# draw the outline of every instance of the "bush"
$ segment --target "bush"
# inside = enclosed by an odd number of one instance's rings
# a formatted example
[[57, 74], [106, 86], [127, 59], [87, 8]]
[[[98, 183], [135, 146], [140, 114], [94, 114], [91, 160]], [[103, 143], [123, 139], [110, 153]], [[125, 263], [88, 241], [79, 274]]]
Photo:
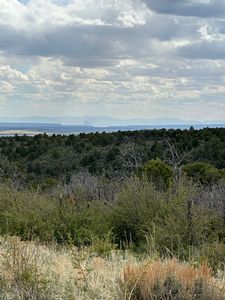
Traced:
[[117, 242], [119, 245], [122, 241], [123, 246], [127, 246], [132, 244], [137, 247], [140, 243], [145, 241], [146, 230], [150, 230], [150, 228], [153, 228], [156, 215], [163, 217], [165, 210], [161, 196], [159, 192], [155, 189], [154, 185], [150, 183], [144, 178], [142, 180], [136, 177], [134, 177], [126, 181], [122, 190], [118, 195], [117, 200], [113, 206], [111, 210], [111, 226]]
[[216, 242], [215, 240], [215, 242], [203, 244], [202, 246], [199, 250], [199, 255], [198, 253], [199, 258], [197, 258], [201, 261], [207, 261], [212, 268], [213, 268], [216, 273], [218, 269], [224, 270], [225, 266], [225, 260], [224, 262], [225, 252], [225, 246], [224, 242]]
[[168, 188], [171, 183], [172, 183], [173, 177], [173, 173], [172, 168], [160, 159], [154, 159], [152, 160], [151, 160], [145, 164], [143, 166], [139, 171], [140, 175], [142, 172], [150, 181], [154, 183], [157, 187]]
[[[202, 190], [186, 180], [171, 184], [166, 190], [159, 189], [145, 177], [139, 178], [135, 176], [123, 182], [116, 193], [114, 202], [100, 201], [86, 201], [81, 199], [81, 193], [78, 198], [62, 196], [56, 194], [50, 197], [32, 190], [19, 191], [0, 184], [0, 234], [18, 235], [24, 240], [38, 238], [44, 242], [53, 240], [61, 244], [70, 244], [78, 246], [87, 246], [94, 245], [97, 253], [105, 253], [109, 252], [110, 247], [114, 248], [114, 243], [123, 248], [129, 247], [139, 252], [150, 251], [163, 255], [177, 255], [186, 259], [190, 252], [190, 247], [200, 248], [207, 243], [215, 243], [219, 241], [223, 241], [225, 236], [223, 216], [219, 216], [214, 210], [195, 202]], [[108, 235], [109, 231], [113, 234]]]
[[173, 186], [164, 194], [164, 206], [167, 208], [161, 219], [158, 218], [158, 222], [155, 222], [155, 231], [154, 233], [158, 250], [161, 254], [170, 253], [187, 258], [190, 247], [198, 247], [208, 241], [212, 242], [218, 240], [223, 234], [223, 230], [224, 224], [223, 220], [216, 212], [209, 208], [195, 204], [195, 200], [198, 196], [200, 191], [197, 187], [190, 182], [184, 180], [179, 183], [179, 185]]
[[194, 200], [198, 195], [198, 188], [191, 183], [185, 180], [176, 185], [172, 185], [167, 191], [158, 190], [147, 180], [134, 177], [126, 182], [124, 188], [118, 195], [117, 200], [111, 210], [111, 225], [118, 244], [122, 242], [122, 245], [133, 245], [135, 249], [147, 251], [150, 247], [162, 255], [170, 253], [187, 257], [189, 252], [189, 247], [198, 247], [208, 241], [212, 242], [218, 240], [223, 234], [223, 220], [214, 212], [208, 208], [195, 204]]
[[222, 180], [222, 176], [219, 170], [215, 167], [207, 163], [201, 162], [195, 162], [193, 163], [187, 164], [183, 167], [183, 171], [187, 176], [192, 178], [195, 182], [199, 182], [202, 184], [207, 185], [211, 185], [218, 182], [221, 178]]
[[71, 242], [77, 245], [85, 244], [86, 245], [91, 243], [92, 235], [96, 235], [100, 238], [108, 233], [110, 229], [103, 213], [104, 205], [97, 202], [85, 202], [77, 203], [74, 199], [55, 197], [57, 196], [51, 197], [45, 195], [41, 195], [34, 191], [29, 190], [23, 191], [19, 191], [8, 188], [7, 186], [1, 185], [0, 188], [0, 233], [3, 234], [17, 235], [24, 239], [38, 238], [43, 241], [52, 241], [54, 240], [60, 243], [64, 243]]

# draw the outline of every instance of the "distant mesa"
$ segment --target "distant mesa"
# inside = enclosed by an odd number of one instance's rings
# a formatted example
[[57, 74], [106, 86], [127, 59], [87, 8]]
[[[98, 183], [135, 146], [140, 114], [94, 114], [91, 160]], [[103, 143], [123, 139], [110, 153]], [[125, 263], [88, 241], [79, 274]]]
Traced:
[[91, 126], [92, 128], [92, 123], [91, 125], [90, 121], [86, 120], [85, 122], [84, 120], [84, 126]]
[[170, 118], [153, 118], [147, 119], [143, 118], [125, 119], [121, 119], [113, 117], [105, 116], [97, 116], [87, 115], [85, 116], [41, 116], [19, 117], [6, 117], [0, 116], [0, 124], [4, 122], [13, 124], [17, 123], [30, 124], [37, 124], [53, 126], [67, 125], [73, 125], [87, 127], [92, 127], [127, 126], [164, 126], [168, 127], [169, 126], [188, 125], [189, 127], [195, 125], [212, 125], [217, 124], [221, 125], [225, 124], [225, 120], [209, 120], [203, 121], [189, 120], [185, 120]]

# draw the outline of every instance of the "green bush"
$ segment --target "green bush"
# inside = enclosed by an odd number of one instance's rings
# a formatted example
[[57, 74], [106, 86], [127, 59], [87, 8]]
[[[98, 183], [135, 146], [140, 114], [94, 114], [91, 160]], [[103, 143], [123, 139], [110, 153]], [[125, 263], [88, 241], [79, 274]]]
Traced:
[[123, 246], [132, 244], [137, 245], [145, 240], [146, 228], [152, 227], [154, 224], [155, 214], [162, 215], [165, 213], [165, 207], [164, 209], [160, 193], [155, 189], [154, 185], [150, 183], [147, 179], [143, 178], [142, 180], [136, 177], [133, 177], [126, 182], [122, 191], [118, 195], [116, 202], [112, 208], [111, 217], [111, 227], [113, 228], [113, 232], [116, 238], [117, 243], [123, 242]]
[[134, 176], [126, 180], [121, 184], [115, 197], [115, 201], [108, 202], [98, 201], [87, 201], [77, 198], [60, 197], [56, 194], [50, 197], [32, 190], [19, 191], [5, 185], [0, 185], [0, 234], [18, 235], [24, 240], [36, 238], [44, 242], [53, 240], [62, 244], [70, 244], [78, 246], [92, 246], [95, 252], [99, 254], [106, 254], [117, 245], [118, 247], [129, 248], [140, 252], [144, 251], [153, 252], [162, 255], [177, 255], [186, 259], [190, 253], [190, 249], [202, 249], [203, 244], [217, 244], [219, 240], [222, 246], [225, 237], [224, 220], [213, 210], [195, 202], [202, 190], [201, 188], [186, 179], [171, 183], [167, 189], [160, 189], [146, 177], [139, 178]]
[[158, 187], [164, 187], [168, 188], [171, 183], [172, 183], [173, 179], [173, 172], [171, 167], [160, 159], [158, 158], [149, 161], [140, 168], [139, 173], [139, 174], [143, 174], [152, 182]]
[[210, 243], [208, 241], [205, 245], [204, 243], [200, 249], [199, 247], [199, 251], [198, 258], [200, 261], [201, 262], [207, 261], [212, 268], [217, 272], [218, 269], [224, 270], [225, 266], [225, 259], [224, 261], [225, 253], [225, 246], [224, 242], [219, 242], [215, 241]]
[[183, 171], [187, 176], [192, 178], [195, 182], [199, 182], [202, 184], [209, 185], [216, 183], [221, 179], [222, 179], [222, 175], [218, 169], [212, 165], [209, 164], [204, 162], [196, 162], [188, 164], [187, 164], [183, 167]]
[[50, 241], [54, 240], [61, 243], [72, 242], [77, 245], [86, 244], [91, 244], [92, 235], [96, 235], [100, 238], [109, 232], [109, 227], [103, 212], [103, 205], [94, 201], [90, 203], [76, 203], [75, 201], [68, 198], [62, 199], [59, 197], [50, 197], [45, 195], [41, 195], [34, 191], [29, 190], [25, 191], [19, 191], [11, 189], [7, 186], [1, 185], [0, 188], [0, 234], [6, 234], [17, 235], [24, 239], [38, 238], [43, 241]]
[[118, 196], [118, 198], [112, 209], [111, 224], [117, 243], [122, 242], [123, 245], [131, 244], [136, 248], [145, 250], [153, 249], [162, 255], [169, 254], [188, 256], [189, 247], [198, 247], [207, 241], [217, 241], [223, 234], [223, 220], [216, 213], [211, 210], [198, 205], [194, 203], [194, 199], [198, 194], [198, 188], [187, 181], [179, 182], [181, 184], [173, 185], [166, 191], [156, 189], [148, 180], [140, 179], [134, 177], [127, 182], [124, 188]]

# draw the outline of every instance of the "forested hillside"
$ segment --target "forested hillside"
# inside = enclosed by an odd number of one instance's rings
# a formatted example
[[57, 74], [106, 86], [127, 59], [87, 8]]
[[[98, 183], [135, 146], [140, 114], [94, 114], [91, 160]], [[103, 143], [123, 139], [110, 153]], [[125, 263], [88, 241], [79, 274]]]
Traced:
[[[0, 299], [56, 299], [80, 299], [129, 299], [133, 300], [170, 299], [225, 299], [224, 289], [225, 247], [225, 129], [205, 129], [197, 131], [190, 127], [190, 130], [157, 130], [126, 132], [85, 134], [65, 136], [48, 135], [4, 137], [0, 139], [1, 160], [0, 165]], [[114, 269], [113, 277], [106, 276]]]
[[225, 128], [207, 128], [200, 130], [195, 130], [191, 127], [190, 130], [154, 130], [132, 131], [109, 133], [95, 133], [65, 136], [57, 135], [49, 136], [45, 134], [32, 137], [23, 136], [7, 137], [0, 138], [1, 170], [1, 176], [23, 177], [26, 182], [40, 182], [47, 179], [55, 180], [62, 179], [66, 180], [70, 178], [73, 173], [87, 171], [91, 174], [108, 178], [121, 178], [130, 174], [137, 168], [152, 159], [160, 158], [170, 164], [177, 164], [182, 165], [196, 161], [209, 163], [219, 169], [225, 168]]

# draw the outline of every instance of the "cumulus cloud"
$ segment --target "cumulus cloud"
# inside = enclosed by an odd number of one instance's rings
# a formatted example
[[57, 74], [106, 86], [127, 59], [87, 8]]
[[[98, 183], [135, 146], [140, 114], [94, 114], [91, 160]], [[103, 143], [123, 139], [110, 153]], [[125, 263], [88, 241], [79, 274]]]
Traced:
[[76, 1], [71, 1], [63, 5], [53, 1], [30, 0], [26, 6], [15, 0], [10, 1], [2, 0], [2, 6], [0, 14], [0, 50], [17, 55], [43, 56], [47, 57], [52, 56], [63, 57], [67, 62], [71, 62], [84, 64], [84, 58], [87, 59], [86, 64], [90, 61], [90, 64], [95, 66], [99, 58], [99, 65], [105, 65], [108, 61], [111, 66], [114, 58], [119, 58], [123, 56], [129, 56], [131, 47], [130, 43], [133, 42], [132, 35], [138, 37], [138, 32], [132, 30], [146, 23], [151, 11], [146, 12], [143, 8], [143, 4], [127, 0], [123, 2], [115, 0], [109, 1], [102, 0], [97, 2], [92, 0]]
[[16, 113], [33, 115], [52, 114], [104, 114], [119, 117], [176, 117], [178, 113], [183, 119], [193, 119], [192, 114], [198, 119], [219, 118], [225, 107], [223, 98], [225, 73], [225, 56], [223, 51], [225, 44], [225, 23], [222, 18], [225, 11], [225, 2], [217, 0], [186, 0], [182, 1], [150, 0], [30, 0], [0, 0], [0, 99], [5, 99], [1, 104], [1, 113], [11, 115]]

